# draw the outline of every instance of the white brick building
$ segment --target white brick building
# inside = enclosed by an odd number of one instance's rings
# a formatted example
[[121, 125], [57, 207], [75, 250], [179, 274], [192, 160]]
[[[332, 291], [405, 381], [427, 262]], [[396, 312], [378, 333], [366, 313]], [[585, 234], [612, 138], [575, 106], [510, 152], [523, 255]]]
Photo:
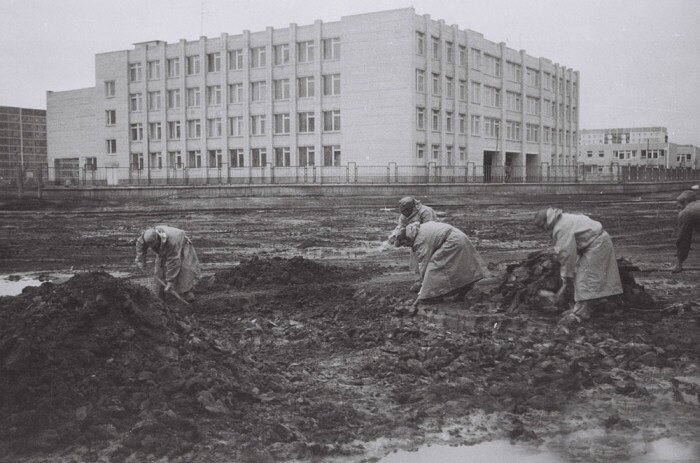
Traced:
[[117, 177], [127, 170], [148, 170], [149, 176], [180, 169], [309, 166], [388, 166], [391, 162], [401, 166], [452, 165], [456, 166], [509, 165], [535, 170], [542, 163], [558, 165], [575, 163], [578, 142], [579, 72], [485, 39], [481, 34], [416, 14], [412, 8], [396, 10], [342, 17], [340, 21], [252, 32], [166, 44], [160, 40], [136, 44], [134, 49], [96, 54], [95, 87], [47, 94], [47, 129], [50, 166], [78, 159], [80, 166], [119, 167]]

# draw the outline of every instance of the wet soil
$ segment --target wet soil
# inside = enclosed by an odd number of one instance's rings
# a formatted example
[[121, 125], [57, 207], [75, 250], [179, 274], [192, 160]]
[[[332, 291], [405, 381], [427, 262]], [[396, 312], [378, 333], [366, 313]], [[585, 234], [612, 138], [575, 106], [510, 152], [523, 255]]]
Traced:
[[[568, 461], [622, 461], [637, 456], [634, 443], [668, 437], [691, 442], [700, 438], [697, 395], [692, 378], [700, 377], [699, 319], [697, 271], [671, 275], [666, 269], [673, 256], [675, 210], [657, 203], [592, 201], [579, 210], [602, 222], [612, 236], [617, 251], [641, 269], [633, 275], [655, 302], [652, 308], [634, 303], [597, 312], [592, 319], [566, 332], [557, 329], [558, 313], [530, 303], [515, 311], [510, 300], [445, 301], [412, 314], [407, 251], [379, 247], [396, 221], [396, 211], [370, 208], [198, 211], [173, 203], [171, 210], [152, 217], [147, 209], [108, 213], [97, 210], [3, 214], [2, 231], [7, 234], [0, 271], [89, 269], [63, 285], [46, 284], [0, 300], [0, 461], [374, 461], [395, 447], [414, 448], [425, 443], [470, 444], [500, 437], [548, 446]], [[187, 230], [207, 271], [192, 307], [158, 299], [140, 285], [146, 274], [119, 280], [95, 269], [128, 270], [133, 257], [133, 241], [139, 230], [154, 223], [168, 223]], [[490, 205], [443, 208], [446, 221], [466, 231], [489, 264], [492, 274], [476, 291], [493, 296], [512, 265], [547, 243], [547, 237], [526, 223], [540, 204], [524, 206]], [[687, 266], [697, 267], [700, 256], [692, 253]]]

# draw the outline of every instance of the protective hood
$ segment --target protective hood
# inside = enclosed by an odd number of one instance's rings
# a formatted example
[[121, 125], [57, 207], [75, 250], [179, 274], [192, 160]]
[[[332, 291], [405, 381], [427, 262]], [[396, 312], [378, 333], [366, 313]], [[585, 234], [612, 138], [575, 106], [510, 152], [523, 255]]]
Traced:
[[547, 228], [552, 229], [556, 223], [563, 213], [561, 209], [555, 208], [547, 208], [546, 220]]

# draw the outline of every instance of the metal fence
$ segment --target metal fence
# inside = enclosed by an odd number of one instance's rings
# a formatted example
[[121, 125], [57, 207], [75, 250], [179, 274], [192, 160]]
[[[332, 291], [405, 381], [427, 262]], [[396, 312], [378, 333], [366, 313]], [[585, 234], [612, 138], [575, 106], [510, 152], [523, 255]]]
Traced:
[[402, 166], [392, 163], [385, 166], [359, 166], [353, 163], [343, 166], [274, 166], [270, 164], [259, 167], [231, 167], [227, 166], [192, 168], [188, 167], [178, 168], [97, 167], [65, 168], [43, 166], [15, 167], [16, 175], [0, 177], [0, 185], [26, 188], [54, 186], [77, 187], [171, 185], [250, 185], [359, 184], [435, 184], [468, 183], [651, 183], [678, 181], [700, 180], [700, 170], [691, 168], [666, 168], [662, 166], [623, 166], [615, 164], [603, 166], [578, 165], [574, 166], [555, 166], [545, 163], [523, 167], [494, 165], [490, 166], [480, 166], [470, 163], [464, 166], [443, 166], [432, 163], [425, 166]]

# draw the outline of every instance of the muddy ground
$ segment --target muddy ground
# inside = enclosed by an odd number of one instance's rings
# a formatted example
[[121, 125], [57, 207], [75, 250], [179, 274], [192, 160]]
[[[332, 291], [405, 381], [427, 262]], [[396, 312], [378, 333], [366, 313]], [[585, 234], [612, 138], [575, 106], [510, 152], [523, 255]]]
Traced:
[[[681, 443], [700, 441], [698, 388], [692, 385], [700, 378], [698, 271], [672, 275], [676, 212], [670, 194], [642, 197], [423, 198], [471, 237], [493, 274], [477, 289], [488, 296], [475, 303], [447, 300], [410, 317], [408, 251], [380, 248], [398, 217], [389, 200], [361, 198], [330, 202], [316, 199], [285, 206], [279, 201], [232, 209], [226, 200], [166, 200], [128, 205], [30, 203], [29, 210], [14, 202], [1, 208], [0, 273], [39, 272], [128, 272], [119, 280], [102, 273], [86, 273], [65, 284], [30, 288], [17, 298], [0, 298], [0, 353], [3, 391], [0, 454], [7, 461], [375, 461], [394, 448], [413, 448], [430, 443], [470, 444], [503, 437], [545, 447], [567, 461], [636, 461], [648, 443], [666, 437]], [[556, 330], [557, 314], [534, 307], [513, 307], [494, 296], [508, 265], [549, 244], [547, 237], [528, 223], [535, 210], [546, 203], [585, 213], [602, 222], [612, 236], [617, 252], [638, 266], [637, 280], [657, 302], [653, 307], [606, 308], [569, 333]], [[145, 227], [159, 222], [187, 229], [207, 273], [191, 308], [174, 301], [160, 302], [138, 286], [150, 281], [132, 268], [134, 238]], [[700, 252], [694, 248], [686, 266], [698, 269]]]

